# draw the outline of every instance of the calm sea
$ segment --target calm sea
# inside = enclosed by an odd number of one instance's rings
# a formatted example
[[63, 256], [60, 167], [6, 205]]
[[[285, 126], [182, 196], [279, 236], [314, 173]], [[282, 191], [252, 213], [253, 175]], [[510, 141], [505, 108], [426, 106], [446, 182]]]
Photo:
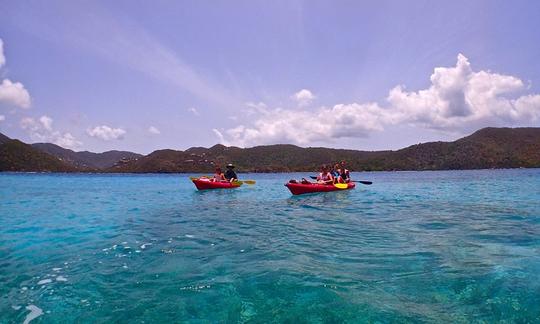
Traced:
[[124, 323], [188, 322], [205, 323], [270, 322], [308, 323], [409, 322], [540, 322], [540, 169], [429, 172], [379, 172], [353, 174], [358, 179], [374, 181], [372, 186], [359, 185], [355, 190], [293, 197], [283, 185], [288, 180], [310, 174], [247, 174], [242, 177], [257, 180], [257, 184], [233, 190], [197, 192], [187, 175], [79, 175], [57, 174], [0, 174], [0, 322], [63, 323], [75, 322]]

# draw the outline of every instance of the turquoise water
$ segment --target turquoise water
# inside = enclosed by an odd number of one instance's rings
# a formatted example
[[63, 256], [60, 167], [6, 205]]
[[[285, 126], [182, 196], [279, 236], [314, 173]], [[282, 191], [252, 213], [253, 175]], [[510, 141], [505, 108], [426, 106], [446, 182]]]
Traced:
[[375, 181], [372, 186], [359, 185], [356, 190], [292, 197], [283, 185], [287, 180], [309, 174], [252, 174], [243, 176], [257, 180], [257, 184], [233, 190], [197, 192], [185, 175], [86, 175], [0, 174], [0, 323], [20, 323], [35, 316], [31, 323], [110, 322], [142, 323], [169, 322], [217, 323], [258, 322], [320, 323], [397, 322], [540, 322], [540, 169], [430, 172], [382, 172], [355, 174], [356, 178]]

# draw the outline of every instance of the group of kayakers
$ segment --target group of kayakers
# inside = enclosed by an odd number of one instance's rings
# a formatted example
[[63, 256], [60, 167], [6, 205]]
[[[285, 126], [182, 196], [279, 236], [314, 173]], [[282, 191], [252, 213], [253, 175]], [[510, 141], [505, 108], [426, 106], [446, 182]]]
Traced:
[[[312, 181], [302, 178], [301, 181], [293, 180], [288, 181], [285, 185], [293, 195], [297, 195], [311, 193], [355, 189], [355, 183], [372, 184], [372, 181], [365, 181], [351, 180], [350, 175], [350, 171], [347, 169], [345, 160], [338, 163], [321, 165], [320, 172], [317, 176], [309, 176], [316, 181]], [[228, 189], [237, 188], [245, 184], [251, 185], [255, 184], [255, 180], [244, 180], [240, 181], [235, 171], [235, 166], [230, 163], [226, 165], [226, 172], [222, 172], [221, 166], [216, 166], [214, 175], [210, 176], [190, 177], [198, 190], [217, 189]]]
[[238, 180], [238, 176], [236, 174], [234, 170], [235, 166], [230, 163], [226, 165], [226, 169], [227, 169], [225, 173], [223, 173], [221, 167], [217, 166], [215, 169], [215, 172], [213, 176], [210, 180], [210, 181], [217, 182], [233, 182]]
[[350, 171], [346, 167], [346, 162], [342, 161], [341, 163], [337, 163], [332, 167], [328, 165], [321, 165], [321, 171], [317, 177], [317, 182], [321, 184], [350, 183]]
[[[346, 162], [341, 160], [341, 163], [335, 163], [333, 166], [325, 164], [321, 166], [320, 172], [316, 178], [316, 182], [319, 184], [334, 184], [341, 183], [343, 184], [351, 182], [350, 175], [350, 171], [346, 167]], [[238, 177], [234, 170], [235, 166], [229, 162], [226, 167], [226, 171], [227, 172], [223, 173], [221, 167], [216, 166], [214, 174], [210, 180], [210, 181], [215, 182], [231, 182], [238, 181]], [[312, 183], [304, 178], [303, 178], [301, 183]]]
[[[325, 164], [321, 166], [320, 172], [317, 177], [313, 177], [317, 182], [319, 184], [325, 184], [329, 185], [338, 183], [345, 184], [351, 182], [350, 175], [350, 171], [346, 167], [346, 162], [341, 160], [341, 163], [335, 163], [333, 166]], [[307, 184], [311, 182], [302, 177], [301, 183]]]

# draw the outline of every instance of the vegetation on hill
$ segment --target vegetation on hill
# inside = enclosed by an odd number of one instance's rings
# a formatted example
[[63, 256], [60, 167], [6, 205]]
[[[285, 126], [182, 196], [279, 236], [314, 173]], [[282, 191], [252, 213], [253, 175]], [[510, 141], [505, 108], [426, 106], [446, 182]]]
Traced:
[[415, 145], [396, 151], [388, 152], [378, 157], [358, 161], [361, 170], [441, 170], [462, 169], [540, 167], [540, 128], [484, 128], [471, 135], [452, 142], [434, 142]]
[[0, 143], [0, 171], [53, 172], [72, 172], [79, 171], [75, 167], [63, 162], [57, 158], [46, 153], [40, 151], [27, 144], [17, 140], [7, 140], [3, 139]]
[[462, 169], [499, 168], [540, 167], [540, 128], [485, 128], [469, 136], [453, 142], [434, 142], [414, 145], [397, 151], [378, 151], [374, 152], [323, 148], [303, 148], [292, 145], [277, 145], [259, 146], [245, 149], [216, 145], [210, 148], [192, 148], [185, 151], [164, 150], [156, 151], [138, 160], [114, 167], [108, 170], [116, 172], [210, 172], [215, 165], [224, 165], [229, 162], [234, 162], [242, 172], [281, 172], [317, 170], [321, 164], [346, 160], [350, 168], [357, 171], [384, 170], [439, 170]]
[[139, 158], [143, 155], [125, 151], [118, 151], [114, 150], [101, 153], [95, 153], [86, 151], [76, 152], [72, 150], [63, 148], [57, 145], [49, 143], [36, 143], [31, 146], [44, 152], [54, 156], [78, 168], [98, 170], [109, 168], [121, 161], [126, 161]]
[[216, 165], [223, 166], [230, 162], [234, 163], [240, 172], [273, 172], [314, 171], [322, 164], [346, 160], [351, 170], [359, 171], [382, 170], [433, 170], [501, 168], [540, 167], [540, 128], [484, 128], [471, 135], [452, 142], [433, 142], [415, 145], [396, 151], [363, 151], [322, 148], [303, 148], [292, 145], [275, 145], [259, 146], [246, 149], [216, 145], [210, 148], [195, 147], [184, 151], [168, 150], [159, 150], [145, 156], [130, 152], [112, 151], [98, 154], [89, 152], [74, 152], [52, 144], [41, 143], [31, 146], [0, 135], [0, 170], [23, 171], [89, 171], [151, 173], [196, 172], [211, 172]]
[[7, 142], [11, 140], [11, 139], [3, 134], [0, 133], [0, 144], [2, 144]]

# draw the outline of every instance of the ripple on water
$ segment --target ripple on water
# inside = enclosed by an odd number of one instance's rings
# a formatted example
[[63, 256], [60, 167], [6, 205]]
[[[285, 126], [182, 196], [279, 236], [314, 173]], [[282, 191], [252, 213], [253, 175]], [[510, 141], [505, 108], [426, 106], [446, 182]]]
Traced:
[[181, 322], [196, 319], [205, 322], [457, 322], [534, 322], [540, 315], [537, 305], [540, 294], [540, 170], [500, 171], [360, 173], [354, 176], [374, 181], [373, 186], [358, 186], [355, 190], [292, 198], [282, 184], [287, 180], [305, 175], [248, 175], [257, 180], [257, 185], [232, 191], [196, 192], [184, 175], [0, 175], [0, 219], [0, 274], [6, 279], [0, 290], [0, 322], [19, 322], [31, 315], [50, 322], [141, 322]]

